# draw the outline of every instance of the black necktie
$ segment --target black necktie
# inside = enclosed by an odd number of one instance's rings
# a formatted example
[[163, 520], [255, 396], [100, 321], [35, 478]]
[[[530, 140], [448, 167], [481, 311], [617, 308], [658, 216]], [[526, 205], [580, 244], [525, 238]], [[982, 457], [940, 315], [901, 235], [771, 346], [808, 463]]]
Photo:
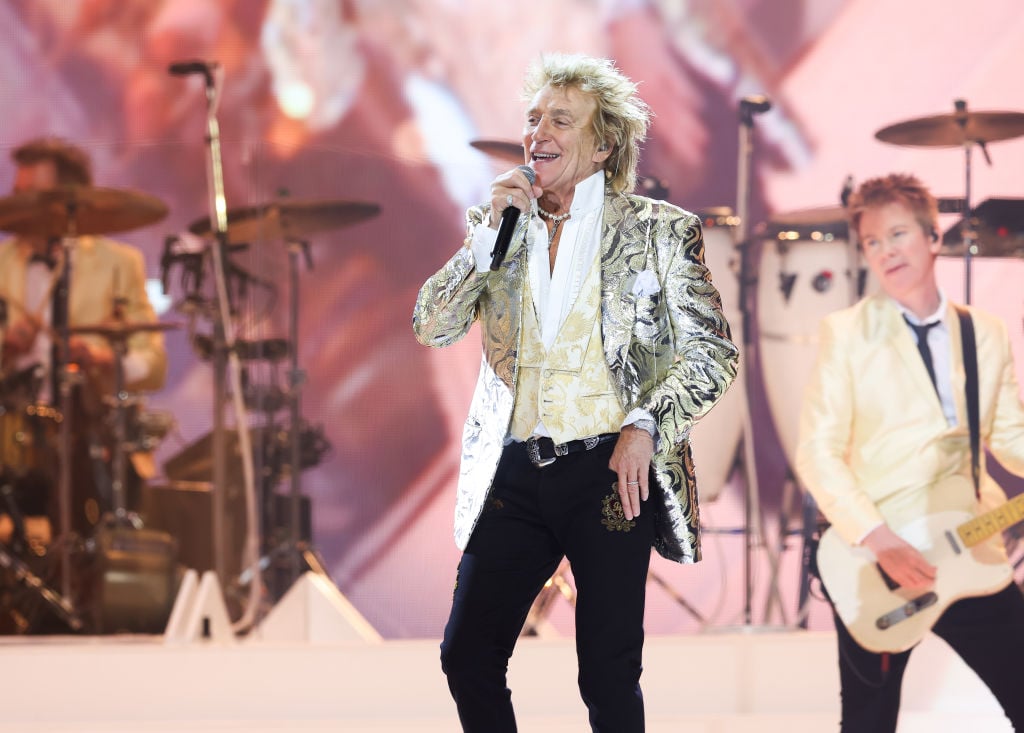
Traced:
[[905, 320], [915, 333], [917, 340], [917, 347], [934, 387], [938, 390], [930, 348], [928, 344], [928, 331], [933, 327], [939, 325], [942, 321], [934, 321], [927, 323], [918, 325], [913, 323], [904, 315]]

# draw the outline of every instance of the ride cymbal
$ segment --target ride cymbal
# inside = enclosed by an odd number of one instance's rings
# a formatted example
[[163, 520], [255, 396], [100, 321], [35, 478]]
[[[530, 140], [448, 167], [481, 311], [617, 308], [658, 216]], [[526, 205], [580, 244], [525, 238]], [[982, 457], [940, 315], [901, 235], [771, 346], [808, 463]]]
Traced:
[[107, 234], [126, 231], [154, 223], [164, 218], [168, 212], [167, 206], [155, 196], [132, 190], [72, 185], [64, 185], [51, 190], [19, 192], [0, 199], [0, 229], [17, 234], [50, 237], [77, 235]]
[[[377, 204], [339, 201], [282, 201], [250, 207], [234, 209], [227, 211], [228, 243], [250, 243], [269, 240], [295, 240], [317, 232], [349, 226], [377, 216], [381, 210]], [[192, 233], [201, 236], [211, 234], [210, 217], [205, 217], [192, 223], [188, 228]]]
[[877, 131], [874, 137], [883, 142], [904, 146], [949, 147], [961, 146], [968, 142], [985, 143], [1009, 139], [1024, 135], [1024, 113], [1005, 111], [970, 112], [966, 111], [918, 118], [890, 125]]

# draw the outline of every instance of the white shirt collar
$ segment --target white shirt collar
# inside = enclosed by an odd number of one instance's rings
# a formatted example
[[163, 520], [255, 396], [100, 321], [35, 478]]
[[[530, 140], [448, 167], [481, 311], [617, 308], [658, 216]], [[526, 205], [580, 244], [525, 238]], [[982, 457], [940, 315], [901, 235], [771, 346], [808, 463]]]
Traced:
[[578, 220], [584, 213], [592, 211], [602, 206], [604, 202], [604, 187], [605, 179], [603, 170], [600, 170], [577, 184], [570, 209], [572, 216]]
[[935, 311], [924, 319], [920, 319], [909, 310], [897, 301], [893, 300], [896, 306], [904, 317], [911, 323], [915, 325], [922, 325], [934, 322], [944, 322], [948, 303], [945, 293], [940, 288], [939, 292], [940, 300], [939, 305]]

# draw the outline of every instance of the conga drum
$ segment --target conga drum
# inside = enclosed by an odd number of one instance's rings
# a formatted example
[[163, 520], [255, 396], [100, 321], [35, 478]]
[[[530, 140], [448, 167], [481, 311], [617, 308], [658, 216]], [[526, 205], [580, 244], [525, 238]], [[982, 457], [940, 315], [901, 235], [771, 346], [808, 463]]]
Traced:
[[[742, 436], [743, 417], [746, 401], [738, 382], [693, 428], [690, 438], [699, 496], [702, 501], [712, 501], [718, 498], [730, 475]], [[710, 270], [713, 282], [721, 295], [724, 313], [730, 325], [733, 339], [737, 344], [742, 338], [743, 327], [738, 273], [739, 265], [739, 254], [734, 242], [736, 219], [730, 208], [716, 207], [697, 213], [702, 219], [705, 250], [705, 263]]]
[[757, 302], [758, 347], [767, 400], [772, 420], [790, 466], [794, 466], [800, 409], [804, 388], [809, 380], [817, 356], [820, 320], [828, 314], [851, 305], [872, 288], [868, 271], [863, 265], [855, 243], [851, 242], [844, 208], [823, 207], [779, 214], [764, 225], [761, 234], [761, 254], [758, 267]]

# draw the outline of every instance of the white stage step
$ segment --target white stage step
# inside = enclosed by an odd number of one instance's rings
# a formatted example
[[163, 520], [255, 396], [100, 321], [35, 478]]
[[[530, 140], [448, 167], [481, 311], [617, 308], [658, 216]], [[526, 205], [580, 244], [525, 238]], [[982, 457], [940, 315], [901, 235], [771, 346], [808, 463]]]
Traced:
[[[452, 733], [460, 728], [439, 666], [437, 640], [423, 640], [333, 644], [268, 642], [255, 638], [228, 645], [215, 643], [165, 644], [160, 637], [0, 638], [5, 674], [0, 730], [21, 733], [314, 733], [343, 730], [347, 733]], [[643, 678], [650, 733], [815, 733], [838, 730], [838, 698], [832, 633], [794, 631], [766, 633], [750, 632], [648, 637]], [[900, 733], [972, 730], [994, 733], [1011, 730], [991, 696], [940, 640], [931, 637], [918, 649], [908, 669]], [[523, 733], [567, 733], [588, 730], [585, 711], [575, 687], [575, 656], [572, 639], [522, 640], [508, 675]]]

